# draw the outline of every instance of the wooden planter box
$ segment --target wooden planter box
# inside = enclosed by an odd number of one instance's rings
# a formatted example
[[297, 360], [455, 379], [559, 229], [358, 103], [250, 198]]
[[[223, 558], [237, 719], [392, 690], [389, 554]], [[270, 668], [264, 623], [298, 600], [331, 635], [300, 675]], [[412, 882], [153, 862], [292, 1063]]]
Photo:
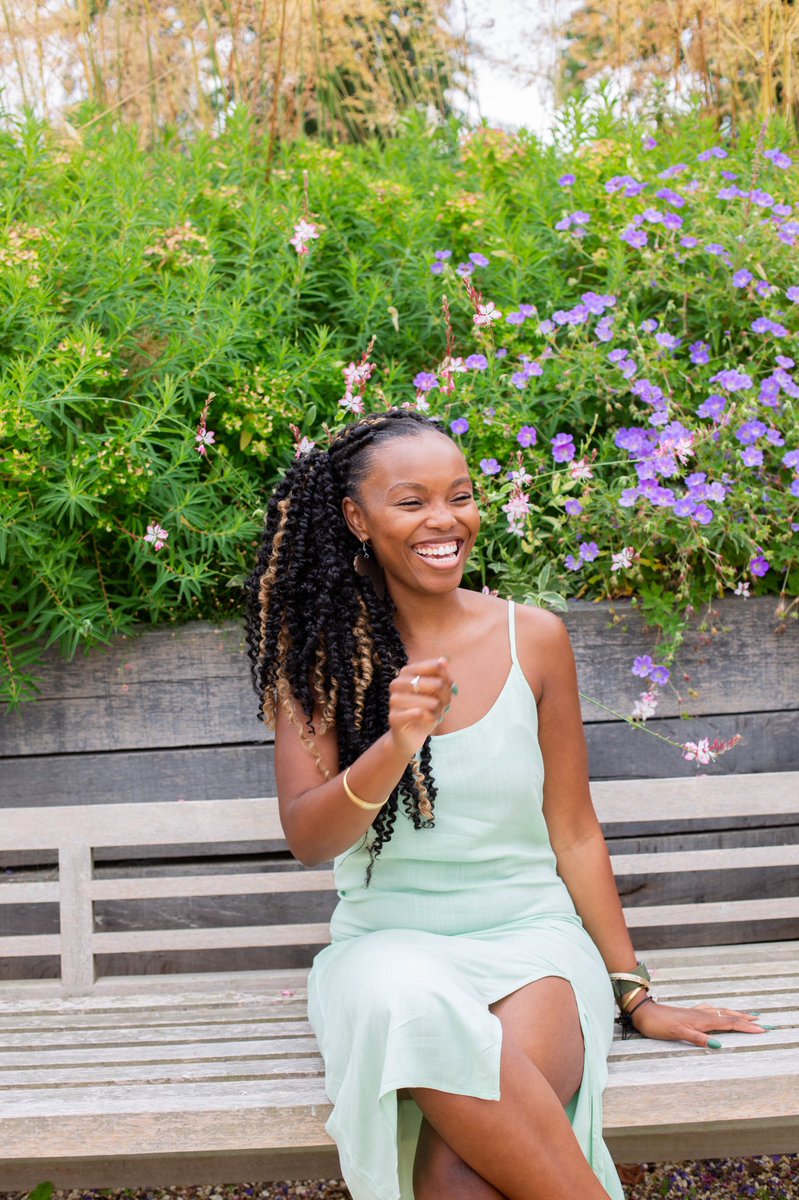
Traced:
[[[275, 789], [272, 735], [256, 717], [257, 699], [251, 685], [242, 627], [234, 622], [194, 622], [180, 626], [143, 626], [141, 636], [122, 637], [66, 664], [56, 652], [48, 655], [40, 698], [0, 717], [0, 808], [85, 803], [217, 799], [274, 795]], [[649, 729], [680, 742], [741, 734], [742, 742], [702, 772], [715, 775], [799, 770], [799, 621], [778, 619], [776, 597], [730, 598], [716, 603], [708, 630], [695, 618]], [[630, 672], [634, 656], [649, 653], [658, 661], [655, 639], [628, 601], [603, 602], [573, 601], [564, 617], [576, 653], [580, 692], [628, 715], [644, 683]], [[673, 748], [584, 699], [582, 705], [592, 780], [648, 779], [695, 774], [698, 769]], [[768, 824], [755, 812], [735, 824], [707, 819], [664, 820], [642, 836], [633, 805], [628, 820], [605, 828], [614, 853], [738, 846], [745, 826], [748, 845], [799, 842], [797, 823]], [[95, 927], [106, 930], [153, 929], [178, 912], [187, 929], [209, 924], [254, 924], [264, 921], [263, 896], [95, 902]], [[108, 954], [98, 967], [101, 974], [305, 966], [315, 949], [264, 948], [258, 951], [225, 950], [137, 955]], [[147, 860], [151, 874], [183, 873], [189, 860], [196, 871], [298, 869], [282, 841], [266, 840], [260, 845], [233, 845], [222, 863], [212, 846], [135, 847], [136, 861]], [[336, 897], [333, 892], [277, 894], [269, 899], [269, 922], [326, 922]], [[58, 932], [58, 905], [0, 905], [0, 933]], [[0, 869], [30, 881], [57, 879], [55, 852], [39, 851], [0, 854]], [[57, 976], [58, 963], [46, 957], [0, 964], [0, 978]], [[126, 875], [132, 853], [109, 847], [95, 853], [96, 875]], [[643, 895], [650, 902], [688, 899], [669, 892], [671, 877], [653, 875]], [[724, 900], [735, 896], [712, 893], [704, 898]]]

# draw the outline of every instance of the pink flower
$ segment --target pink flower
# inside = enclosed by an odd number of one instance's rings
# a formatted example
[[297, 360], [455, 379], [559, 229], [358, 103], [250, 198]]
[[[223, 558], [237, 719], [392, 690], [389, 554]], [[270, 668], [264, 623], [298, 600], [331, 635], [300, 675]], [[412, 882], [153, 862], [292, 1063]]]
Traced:
[[364, 401], [361, 395], [354, 395], [348, 391], [343, 398], [339, 401], [339, 405], [349, 412], [360, 414], [365, 411]]
[[156, 551], [160, 550], [165, 543], [165, 539], [169, 536], [168, 532], [155, 522], [147, 526], [147, 533], [142, 540], [148, 542], [152, 542]]
[[683, 758], [689, 761], [696, 759], [696, 761], [703, 764], [707, 764], [716, 758], [716, 752], [710, 748], [709, 742], [707, 738], [702, 738], [698, 743], [690, 742], [686, 742], [683, 747], [684, 751]]
[[612, 560], [611, 571], [616, 571], [629, 568], [632, 564], [634, 557], [636, 556], [634, 547], [624, 547], [621, 552], [611, 554]]
[[315, 447], [316, 443], [307, 436], [303, 436], [297, 445], [295, 454], [295, 458], [299, 458], [303, 454], [308, 452]]
[[303, 255], [308, 253], [309, 249], [306, 244], [310, 239], [314, 239], [320, 237], [317, 228], [314, 224], [302, 219], [294, 226], [294, 237], [290, 239], [290, 243], [296, 250], [299, 255]]
[[483, 327], [490, 326], [492, 321], [502, 318], [502, 313], [497, 310], [493, 302], [487, 302], [478, 304], [476, 314], [473, 318], [475, 325]]
[[588, 465], [588, 460], [584, 457], [570, 464], [568, 468], [569, 473], [573, 479], [581, 480], [591, 478], [593, 478], [593, 473]]
[[531, 505], [529, 497], [517, 485], [506, 504], [502, 506], [502, 510], [506, 513], [509, 532], [519, 535], [524, 533], [524, 521], [531, 511]]
[[195, 440], [200, 443], [196, 448], [201, 455], [207, 454], [206, 446], [214, 444], [215, 435], [214, 431], [203, 430], [195, 435]]
[[744, 598], [749, 598], [750, 594], [750, 585], [749, 581], [740, 580], [734, 590], [734, 594], [744, 596]]
[[645, 691], [640, 694], [640, 698], [636, 702], [631, 715], [634, 718], [639, 718], [645, 720], [655, 713], [658, 701], [656, 693], [649, 691]]

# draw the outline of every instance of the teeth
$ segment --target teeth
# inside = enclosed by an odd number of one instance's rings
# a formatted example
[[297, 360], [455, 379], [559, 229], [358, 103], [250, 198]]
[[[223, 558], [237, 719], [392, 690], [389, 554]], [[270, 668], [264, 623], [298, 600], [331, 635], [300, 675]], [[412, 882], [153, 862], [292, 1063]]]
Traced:
[[434, 547], [428, 547], [423, 550], [417, 546], [415, 551], [423, 557], [450, 557], [457, 554], [457, 543], [448, 544]]

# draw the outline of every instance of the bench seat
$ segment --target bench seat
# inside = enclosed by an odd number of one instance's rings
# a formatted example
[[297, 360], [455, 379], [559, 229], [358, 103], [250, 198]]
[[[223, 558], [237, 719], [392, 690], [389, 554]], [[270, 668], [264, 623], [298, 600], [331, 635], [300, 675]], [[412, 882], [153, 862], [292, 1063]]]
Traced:
[[[275, 798], [174, 803], [69, 806], [4, 810], [0, 850], [58, 846], [60, 875], [58, 882], [0, 879], [0, 904], [59, 903], [62, 931], [0, 937], [0, 953], [20, 958], [58, 952], [62, 979], [0, 980], [0, 1190], [28, 1190], [48, 1178], [58, 1187], [143, 1187], [340, 1176], [336, 1149], [323, 1128], [330, 1111], [319, 1053], [305, 1013], [307, 969], [95, 976], [94, 955], [104, 950], [138, 951], [231, 946], [319, 945], [330, 936], [324, 924], [250, 925], [208, 928], [96, 931], [92, 911], [93, 900], [331, 890], [329, 870], [96, 879], [92, 867], [92, 848], [260, 840], [280, 835]], [[797, 847], [787, 833], [777, 845], [612, 855], [635, 945], [651, 967], [656, 998], [689, 1005], [708, 998], [727, 1006], [755, 1011], [774, 1029], [762, 1035], [721, 1034], [722, 1051], [635, 1037], [612, 1044], [603, 1131], [617, 1163], [799, 1151], [799, 973]], [[692, 811], [715, 821], [741, 810], [789, 828], [799, 808], [799, 776], [784, 774], [593, 784], [592, 792], [603, 825], [620, 828], [633, 812], [635, 824]], [[648, 883], [665, 874], [691, 882], [738, 877], [757, 883], [735, 899], [645, 903]], [[674, 927], [680, 948], [649, 949], [654, 930]]]

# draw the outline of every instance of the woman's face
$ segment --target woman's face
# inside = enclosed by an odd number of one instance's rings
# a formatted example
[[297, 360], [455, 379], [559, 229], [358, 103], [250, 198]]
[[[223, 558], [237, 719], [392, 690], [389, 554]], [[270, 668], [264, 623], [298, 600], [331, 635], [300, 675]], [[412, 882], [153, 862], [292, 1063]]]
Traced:
[[446, 592], [459, 586], [467, 558], [479, 533], [480, 520], [468, 467], [460, 448], [447, 436], [432, 430], [417, 435], [395, 437], [372, 451], [368, 473], [359, 488], [361, 504], [348, 496], [342, 501], [342, 509], [351, 529], [362, 540], [369, 539], [378, 563], [383, 567], [387, 582], [392, 578], [415, 591]]

